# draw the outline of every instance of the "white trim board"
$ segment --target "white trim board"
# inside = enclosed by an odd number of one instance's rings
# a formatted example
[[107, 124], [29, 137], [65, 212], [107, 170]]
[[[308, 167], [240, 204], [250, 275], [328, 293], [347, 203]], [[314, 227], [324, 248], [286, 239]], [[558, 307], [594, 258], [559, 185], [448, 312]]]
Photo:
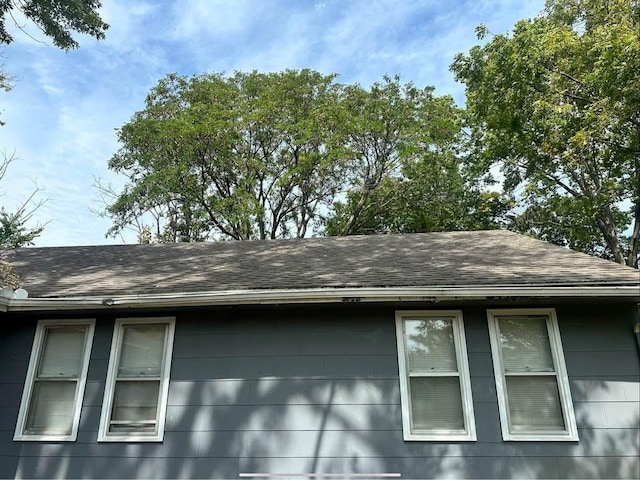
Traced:
[[0, 299], [0, 311], [56, 311], [123, 308], [149, 308], [230, 305], [332, 303], [397, 302], [434, 302], [457, 300], [481, 300], [507, 298], [612, 298], [640, 301], [640, 284], [638, 285], [604, 286], [469, 286], [465, 287], [453, 286], [429, 287], [367, 287], [249, 290], [210, 291], [157, 294], [125, 295], [75, 296], [54, 298]]

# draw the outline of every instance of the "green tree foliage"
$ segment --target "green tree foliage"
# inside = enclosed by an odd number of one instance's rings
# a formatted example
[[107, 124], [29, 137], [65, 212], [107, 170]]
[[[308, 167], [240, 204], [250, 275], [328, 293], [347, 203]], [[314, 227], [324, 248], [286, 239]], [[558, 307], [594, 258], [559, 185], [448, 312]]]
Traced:
[[[385, 178], [379, 187], [370, 195], [352, 229], [352, 234], [373, 234], [430, 232], [497, 229], [501, 227], [511, 206], [510, 202], [497, 192], [467, 189], [462, 175], [457, 171], [442, 171], [438, 175], [433, 168], [425, 165], [416, 165], [416, 177]], [[347, 202], [337, 202], [335, 213], [327, 220], [326, 233], [330, 235], [340, 235], [357, 204], [358, 193], [349, 193]]]
[[100, 0], [0, 0], [0, 43], [7, 44], [12, 42], [13, 38], [6, 29], [7, 16], [22, 30], [22, 26], [17, 23], [13, 12], [19, 11], [28, 19], [35, 23], [40, 30], [53, 41], [54, 45], [65, 50], [74, 49], [79, 46], [78, 42], [72, 37], [71, 32], [75, 32], [89, 35], [97, 39], [103, 39], [108, 26], [101, 18], [98, 11], [101, 5]]
[[16, 248], [29, 245], [33, 245], [33, 240], [42, 233], [45, 228], [41, 226], [32, 228], [26, 225], [30, 219], [30, 215], [23, 208], [15, 212], [6, 212], [3, 206], [0, 210], [0, 248]]
[[[148, 95], [145, 107], [119, 130], [120, 150], [110, 159], [109, 168], [127, 176], [128, 182], [120, 193], [101, 191], [111, 196], [106, 212], [115, 222], [109, 233], [115, 235], [133, 226], [140, 241], [195, 241], [207, 239], [257, 239], [304, 236], [312, 232], [342, 235], [386, 230], [386, 224], [370, 227], [373, 218], [401, 216], [392, 224], [407, 223], [403, 205], [386, 202], [393, 184], [412, 174], [424, 188], [423, 197], [429, 196], [426, 175], [437, 178], [439, 192], [447, 191], [447, 182], [465, 183], [453, 150], [459, 131], [459, 112], [448, 97], [435, 97], [431, 88], [419, 89], [410, 84], [402, 85], [398, 79], [385, 78], [367, 90], [358, 85], [339, 85], [332, 74], [328, 76], [309, 70], [274, 73], [237, 73], [231, 77], [215, 74], [192, 77], [166, 76]], [[414, 228], [442, 228], [456, 223], [454, 221], [414, 223]], [[448, 215], [453, 211], [469, 215], [465, 206], [440, 209], [439, 214]], [[445, 200], [458, 201], [454, 193]], [[419, 199], [410, 205], [421, 206]]]
[[348, 110], [354, 119], [347, 124], [349, 146], [356, 154], [356, 169], [358, 180], [353, 183], [345, 202], [335, 202], [335, 212], [328, 218], [326, 231], [328, 235], [399, 233], [497, 228], [508, 207], [507, 201], [494, 192], [486, 192], [477, 171], [470, 168], [459, 153], [462, 134], [462, 111], [456, 107], [451, 96], [434, 97], [432, 88], [419, 90], [411, 84], [400, 86], [397, 78], [393, 81], [387, 78], [383, 83], [374, 84], [369, 92], [356, 87], [348, 87], [347, 92]]
[[[122, 148], [109, 162], [109, 168], [127, 175], [129, 182], [108, 209], [115, 223], [110, 232], [116, 233], [133, 224], [141, 225], [140, 218], [145, 215], [154, 220], [153, 241], [196, 241], [211, 238], [247, 239], [303, 236], [321, 208], [330, 205], [343, 175], [343, 168], [336, 154], [341, 145], [330, 142], [339, 120], [336, 108], [337, 87], [331, 77], [307, 70], [269, 74], [238, 73], [231, 77], [214, 74], [188, 78], [170, 75], [160, 81], [147, 97], [145, 109], [137, 113], [118, 133]], [[149, 240], [147, 224], [143, 237]]]
[[[452, 66], [458, 80], [466, 84], [468, 114], [473, 141], [472, 148], [478, 163], [501, 165], [505, 178], [504, 188], [522, 202], [520, 214], [514, 218], [512, 227], [550, 241], [592, 254], [600, 255], [631, 266], [637, 266], [640, 228], [640, 24], [640, 4], [634, 0], [548, 0], [544, 12], [534, 19], [518, 21], [511, 35], [496, 35], [485, 46], [476, 46], [466, 55], [458, 54]], [[482, 25], [478, 31], [480, 36], [487, 34], [487, 29]]]
[[[44, 229], [44, 225], [37, 225], [34, 227], [27, 226], [30, 222], [34, 213], [47, 200], [33, 201], [40, 190], [37, 186], [34, 190], [24, 202], [17, 208], [15, 212], [9, 212], [4, 207], [0, 207], [0, 249], [11, 248], [15, 248], [32, 245], [34, 239], [40, 235]], [[0, 163], [0, 181], [2, 180], [10, 164], [15, 160], [14, 155], [3, 159]]]

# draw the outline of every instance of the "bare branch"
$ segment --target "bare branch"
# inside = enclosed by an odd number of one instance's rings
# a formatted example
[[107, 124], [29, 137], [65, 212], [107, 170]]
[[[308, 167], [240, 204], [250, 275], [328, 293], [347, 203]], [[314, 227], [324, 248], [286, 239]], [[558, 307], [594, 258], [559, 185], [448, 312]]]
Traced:
[[[49, 45], [44, 41], [36, 38], [31, 35], [26, 29], [26, 24], [21, 25], [18, 22], [11, 11], [12, 10], [8, 10], [9, 15], [13, 21], [14, 25], [23, 33], [31, 39], [36, 42], [45, 45]], [[36, 27], [37, 26], [39, 30], [46, 34], [46, 33], [42, 27], [36, 23]]]

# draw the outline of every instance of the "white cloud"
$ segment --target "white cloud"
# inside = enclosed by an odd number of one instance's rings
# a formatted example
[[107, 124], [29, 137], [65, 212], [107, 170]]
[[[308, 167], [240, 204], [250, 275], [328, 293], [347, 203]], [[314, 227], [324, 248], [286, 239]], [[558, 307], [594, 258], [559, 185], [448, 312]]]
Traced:
[[176, 41], [190, 41], [203, 36], [210, 40], [237, 35], [241, 36], [250, 35], [253, 24], [258, 21], [264, 14], [265, 10], [269, 8], [269, 2], [257, 2], [246, 0], [180, 0], [175, 2], [171, 10], [174, 21], [169, 32], [172, 39]]

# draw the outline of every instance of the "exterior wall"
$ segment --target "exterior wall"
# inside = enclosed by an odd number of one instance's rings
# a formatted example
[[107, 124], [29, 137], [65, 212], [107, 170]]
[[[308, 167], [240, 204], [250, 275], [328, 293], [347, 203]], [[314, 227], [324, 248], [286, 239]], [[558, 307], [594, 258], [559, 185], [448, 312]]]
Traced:
[[130, 443], [98, 444], [96, 440], [114, 318], [98, 316], [77, 442], [16, 442], [12, 440], [37, 319], [24, 317], [4, 319], [0, 324], [0, 478], [237, 478], [242, 473], [400, 473], [403, 478], [640, 478], [640, 368], [632, 327], [636, 314], [635, 306], [556, 306], [580, 437], [580, 442], [502, 442], [485, 309], [477, 307], [463, 309], [478, 438], [476, 442], [444, 443], [403, 441], [393, 307], [348, 306], [221, 310], [177, 315], [164, 443]]

